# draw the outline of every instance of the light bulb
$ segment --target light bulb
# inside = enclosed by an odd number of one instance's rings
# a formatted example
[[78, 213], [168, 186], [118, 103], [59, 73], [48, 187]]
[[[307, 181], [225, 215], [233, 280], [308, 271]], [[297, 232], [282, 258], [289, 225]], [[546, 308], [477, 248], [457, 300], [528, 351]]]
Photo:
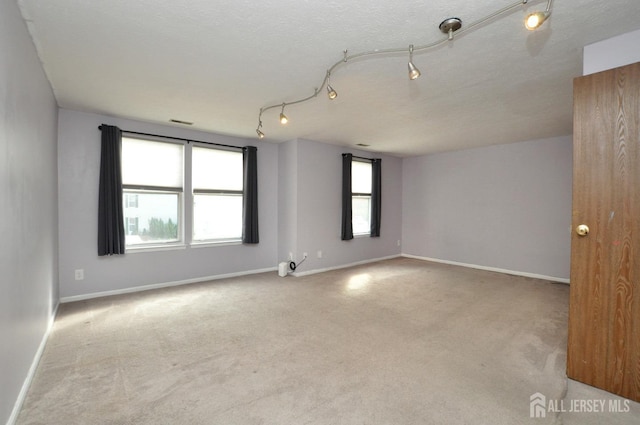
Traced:
[[549, 16], [551, 14], [548, 12], [536, 12], [528, 15], [525, 20], [525, 27], [531, 31], [536, 29], [540, 27]]
[[410, 80], [414, 80], [420, 77], [421, 73], [413, 63], [412, 61], [413, 55], [414, 46], [410, 44], [409, 49], [409, 60], [408, 64], [409, 76]]
[[411, 61], [408, 63], [409, 75], [410, 80], [414, 80], [418, 78], [421, 74], [420, 72]]
[[285, 103], [283, 103], [282, 106], [282, 108], [279, 119], [280, 119], [280, 123], [284, 125], [285, 124], [287, 124], [288, 120], [287, 116], [284, 113]]
[[333, 99], [337, 98], [338, 95], [336, 91], [329, 85], [327, 85], [327, 92], [329, 99], [333, 100]]

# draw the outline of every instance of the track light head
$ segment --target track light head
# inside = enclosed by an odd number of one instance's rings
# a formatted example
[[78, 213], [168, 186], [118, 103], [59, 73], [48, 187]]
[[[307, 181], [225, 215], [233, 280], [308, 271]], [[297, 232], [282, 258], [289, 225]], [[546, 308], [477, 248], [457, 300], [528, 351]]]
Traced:
[[541, 26], [546, 20], [550, 15], [550, 11], [542, 11], [538, 12], [532, 13], [527, 16], [525, 20], [525, 27], [531, 31], [535, 30]]
[[409, 45], [409, 60], [408, 64], [409, 76], [410, 80], [414, 80], [420, 77], [421, 73], [413, 63], [412, 61], [413, 53], [413, 45]]
[[327, 94], [329, 98], [329, 99], [334, 100], [338, 95], [336, 91], [328, 84], [327, 87]]
[[327, 70], [327, 72], [325, 80], [327, 84], [327, 94], [329, 98], [329, 99], [334, 100], [338, 95], [336, 91], [331, 87], [330, 82], [330, 70]]
[[409, 76], [410, 80], [414, 80], [418, 78], [421, 74], [420, 72], [411, 61], [408, 64]]
[[288, 123], [288, 118], [284, 113], [284, 109], [285, 105], [283, 102], [282, 107], [282, 108], [279, 119], [280, 119], [280, 123], [284, 125]]
[[[256, 128], [256, 132], [258, 136], [259, 139], [263, 139], [265, 136], [265, 135], [261, 130], [263, 124], [262, 123], [261, 119], [259, 121], [258, 127]], [[261, 109], [260, 116], [261, 118], [262, 113], [262, 111]]]

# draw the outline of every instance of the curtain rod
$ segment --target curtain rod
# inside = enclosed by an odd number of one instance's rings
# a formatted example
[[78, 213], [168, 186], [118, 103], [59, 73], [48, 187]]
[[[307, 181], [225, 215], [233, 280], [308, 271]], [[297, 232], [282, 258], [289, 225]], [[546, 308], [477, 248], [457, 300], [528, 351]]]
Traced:
[[[377, 160], [379, 159], [373, 158], [369, 158], [353, 155], [351, 153], [352, 157], [353, 158], [367, 161], [371, 161], [372, 162]], [[348, 154], [344, 153], [343, 156]]]
[[[167, 139], [184, 141], [188, 143], [192, 142], [213, 145], [228, 148], [242, 150], [245, 148], [236, 146], [203, 141], [196, 140], [162, 135], [147, 133], [132, 131], [124, 130], [120, 129], [123, 133], [139, 135], [143, 136], [147, 136], [163, 138]], [[102, 131], [102, 124], [97, 128]]]

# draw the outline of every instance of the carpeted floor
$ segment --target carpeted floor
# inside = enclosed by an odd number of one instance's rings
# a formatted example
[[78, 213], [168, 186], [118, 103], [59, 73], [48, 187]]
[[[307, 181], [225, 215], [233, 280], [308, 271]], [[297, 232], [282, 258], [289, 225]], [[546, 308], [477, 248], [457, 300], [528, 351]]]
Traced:
[[507, 424], [584, 423], [637, 424], [640, 420], [640, 406], [632, 402], [628, 412], [597, 414], [545, 413], [545, 418], [530, 418], [530, 396], [539, 392], [548, 400], [616, 398], [578, 383], [566, 383], [565, 366], [568, 299], [568, 285], [402, 258], [303, 277], [279, 278], [275, 272], [60, 305], [56, 322], [18, 420], [17, 424], [394, 424]]

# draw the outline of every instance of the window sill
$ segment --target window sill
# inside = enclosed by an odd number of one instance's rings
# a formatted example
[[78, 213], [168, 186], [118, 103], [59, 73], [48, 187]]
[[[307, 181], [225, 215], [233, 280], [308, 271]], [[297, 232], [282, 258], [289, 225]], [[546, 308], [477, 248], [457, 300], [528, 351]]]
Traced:
[[172, 244], [170, 245], [154, 245], [134, 247], [129, 247], [125, 248], [125, 253], [130, 254], [146, 252], [164, 251], [177, 250], [181, 250], [186, 249], [186, 244]]
[[357, 238], [368, 238], [370, 237], [370, 233], [361, 233], [359, 234], [354, 234], [354, 239]]
[[242, 245], [242, 240], [226, 240], [224, 241], [218, 241], [220, 242], [212, 241], [192, 242], [190, 246], [192, 248], [206, 248], [210, 247], [233, 246], [237, 246]]

